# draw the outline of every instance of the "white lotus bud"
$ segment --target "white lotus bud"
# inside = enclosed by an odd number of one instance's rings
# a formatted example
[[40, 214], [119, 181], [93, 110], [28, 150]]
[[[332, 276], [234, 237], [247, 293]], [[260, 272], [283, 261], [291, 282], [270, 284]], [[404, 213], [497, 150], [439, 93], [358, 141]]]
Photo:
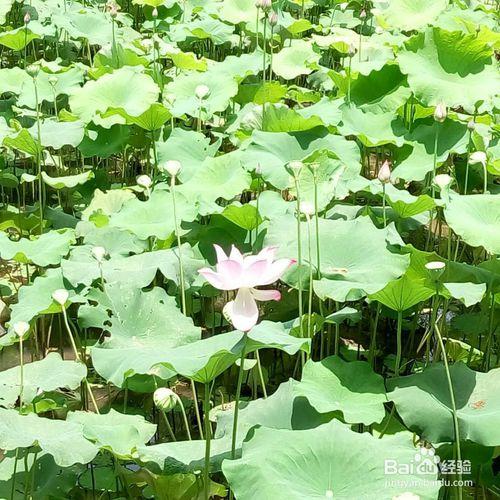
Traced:
[[103, 261], [107, 253], [105, 248], [101, 246], [96, 246], [92, 248], [92, 254], [95, 259], [100, 263]]
[[26, 12], [24, 16], [24, 24], [28, 25], [31, 20], [31, 17], [29, 12]]
[[300, 203], [300, 212], [307, 216], [311, 216], [314, 215], [315, 211], [314, 206], [312, 203], [304, 201]]
[[348, 2], [344, 2], [340, 4], [339, 5], [340, 9], [343, 11], [345, 11], [346, 10], [348, 6]]
[[357, 50], [355, 46], [351, 43], [348, 48], [348, 52], [347, 53], [350, 58], [351, 58], [355, 55]]
[[265, 11], [267, 11], [271, 9], [272, 5], [272, 0], [261, 0], [261, 8]]
[[153, 400], [156, 407], [162, 410], [167, 412], [172, 410], [176, 406], [178, 401], [178, 397], [174, 391], [166, 387], [162, 387], [155, 390], [153, 396]]
[[35, 78], [38, 76], [40, 69], [41, 68], [37, 65], [31, 64], [26, 69], [27, 74], [33, 78]]
[[469, 159], [469, 163], [474, 164], [480, 163], [481, 164], [485, 167], [487, 163], [487, 157], [485, 152], [481, 151], [476, 151], [472, 153], [471, 152]]
[[363, 9], [360, 13], [359, 17], [360, 17], [361, 20], [364, 20], [365, 19], [367, 15], [365, 9]]
[[268, 18], [270, 26], [274, 27], [275, 26], [277, 25], [278, 21], [278, 14], [274, 11], [273, 11], [269, 14]]
[[152, 181], [150, 177], [147, 175], [143, 174], [143, 175], [138, 176], [136, 180], [138, 186], [143, 187], [143, 188], [148, 190], [151, 186], [152, 185]]
[[474, 131], [476, 127], [476, 124], [474, 120], [472, 119], [467, 123], [467, 127], [470, 132]]
[[203, 84], [199, 85], [195, 88], [195, 96], [200, 100], [202, 100], [206, 98], [210, 94], [210, 90], [208, 86]]
[[390, 165], [388, 161], [389, 160], [385, 160], [380, 168], [377, 176], [379, 181], [384, 184], [387, 184], [391, 182], [391, 172]]
[[161, 169], [165, 171], [170, 175], [174, 177], [178, 174], [181, 169], [181, 165], [182, 166], [180, 162], [176, 160], [168, 160], [165, 164], [161, 166]]
[[152, 16], [155, 18], [159, 17], [158, 16], [158, 11], [156, 7], [155, 7], [152, 12]]
[[58, 289], [52, 293], [52, 296], [53, 300], [62, 306], [64, 306], [68, 300], [69, 296], [69, 292], [65, 289]]
[[29, 331], [30, 327], [30, 326], [27, 322], [23, 321], [18, 321], [20, 322], [16, 322], [13, 326], [14, 331], [17, 336], [21, 338]]
[[449, 186], [452, 183], [453, 179], [450, 175], [446, 174], [439, 174], [434, 177], [434, 184], [442, 190]]
[[441, 123], [445, 121], [447, 117], [447, 110], [446, 105], [442, 102], [440, 102], [436, 107], [434, 113], [434, 118], [437, 122]]

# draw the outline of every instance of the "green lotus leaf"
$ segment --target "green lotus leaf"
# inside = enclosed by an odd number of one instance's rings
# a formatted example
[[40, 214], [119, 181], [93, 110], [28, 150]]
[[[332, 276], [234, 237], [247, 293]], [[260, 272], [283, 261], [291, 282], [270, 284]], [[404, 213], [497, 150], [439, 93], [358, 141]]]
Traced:
[[43, 234], [38, 238], [31, 240], [26, 238], [22, 238], [17, 241], [11, 240], [5, 232], [0, 232], [0, 255], [3, 260], [14, 260], [23, 264], [32, 263], [41, 266], [46, 266], [59, 264], [63, 256], [67, 255], [69, 251], [71, 243], [75, 243], [75, 238], [74, 231], [68, 229], [57, 231], [52, 231]]
[[85, 183], [94, 178], [94, 174], [90, 169], [88, 171], [73, 175], [65, 176], [53, 177], [49, 176], [46, 172], [42, 171], [41, 175], [44, 182], [48, 185], [57, 190], [65, 189], [71, 189], [79, 185], [85, 184]]
[[500, 222], [500, 198], [496, 195], [480, 194], [482, 195], [465, 195], [461, 196], [457, 194], [450, 196], [450, 201], [446, 205], [444, 211], [446, 220], [448, 224], [453, 230], [457, 234], [468, 244], [472, 246], [482, 246], [491, 254], [500, 254], [500, 231], [498, 230]]
[[[390, 235], [387, 230], [377, 229], [365, 216], [351, 221], [319, 219], [321, 272], [322, 279], [314, 282], [314, 289], [317, 295], [322, 298], [328, 297], [338, 301], [355, 300], [383, 288], [391, 281], [404, 273], [409, 263], [409, 257], [391, 252], [387, 247]], [[269, 228], [265, 240], [265, 245], [278, 245], [278, 255], [298, 260], [296, 231], [290, 229], [296, 227], [296, 218], [288, 215], [275, 218]], [[308, 264], [307, 253], [303, 254], [308, 247], [307, 238], [307, 222], [301, 222], [301, 236], [304, 264]], [[285, 274], [285, 280], [296, 287], [298, 279], [297, 268]], [[316, 237], [314, 231], [311, 237], [312, 248], [316, 248]], [[315, 251], [313, 252], [311, 265], [317, 267]], [[344, 245], [347, 238], [350, 244]]]
[[[388, 398], [395, 402], [397, 411], [407, 426], [432, 442], [454, 441], [453, 417], [449, 391], [444, 364], [433, 364], [421, 373], [388, 380]], [[461, 440], [469, 440], [484, 446], [497, 446], [500, 441], [500, 383], [499, 385], [500, 369], [494, 369], [484, 373], [473, 371], [463, 363], [458, 362], [450, 367], [451, 376], [455, 398]]]
[[190, 32], [190, 34], [199, 39], [209, 39], [216, 45], [223, 44], [232, 40], [234, 28], [233, 27], [210, 16], [201, 16], [198, 18], [193, 20], [188, 24], [186, 26], [186, 30]]
[[5, 23], [7, 13], [11, 10], [12, 5], [14, 4], [14, 0], [0, 0], [0, 23], [3, 24]]
[[98, 448], [83, 437], [83, 429], [81, 424], [39, 417], [32, 413], [24, 416], [19, 414], [17, 410], [7, 409], [0, 409], [0, 445], [3, 450], [13, 450], [17, 448], [25, 448], [35, 445], [39, 446], [42, 451], [53, 456], [55, 463], [63, 467], [68, 467], [76, 463], [88, 463], [97, 455]]
[[[110, 116], [117, 114], [124, 117], [127, 124], [135, 124], [143, 129], [151, 132], [159, 129], [163, 126], [165, 122], [171, 118], [170, 112], [162, 104], [154, 102], [143, 114], [136, 117], [128, 115], [126, 112], [119, 110], [115, 111], [115, 110], [109, 112]], [[108, 116], [108, 113], [104, 114]]]
[[[194, 326], [191, 319], [183, 315], [177, 307], [174, 298], [167, 295], [163, 289], [155, 288], [148, 292], [143, 292], [139, 289], [118, 283], [106, 285], [106, 295], [95, 290], [89, 298], [100, 303], [99, 308], [104, 308], [111, 312], [108, 329], [111, 335], [100, 344], [93, 347], [91, 354], [94, 367], [101, 376], [120, 388], [127, 378], [136, 373], [145, 374], [150, 372], [152, 366], [166, 359], [170, 350], [184, 344], [189, 344], [199, 339], [201, 335], [201, 329]], [[169, 379], [175, 373], [164, 369], [159, 375]]]
[[221, 215], [235, 224], [249, 231], [256, 228], [260, 224], [262, 223], [262, 219], [259, 214], [255, 206], [249, 204], [245, 204], [240, 206], [236, 205], [231, 205], [225, 208]]
[[433, 28], [415, 36], [408, 41], [405, 49], [398, 54], [398, 61], [402, 72], [408, 75], [408, 83], [415, 95], [424, 105], [435, 106], [441, 102], [450, 107], [462, 106], [466, 111], [473, 113], [476, 106], [481, 105], [481, 109], [488, 110], [492, 108], [494, 96], [500, 84], [500, 77], [493, 64], [491, 48], [476, 38], [475, 34], [467, 35], [457, 31], [450, 32], [437, 28]]
[[86, 82], [84, 86], [77, 89], [70, 95], [69, 102], [72, 111], [85, 122], [91, 121], [96, 115], [105, 113], [110, 110], [119, 109], [133, 117], [138, 117], [147, 111], [153, 103], [157, 101], [160, 90], [151, 77], [141, 73], [133, 67], [123, 67], [103, 76], [97, 80]]
[[15, 51], [20, 51], [33, 40], [42, 38], [38, 34], [33, 32], [29, 28], [21, 27], [16, 29], [0, 33], [0, 44], [9, 48]]
[[314, 51], [311, 43], [305, 40], [293, 40], [291, 45], [284, 48], [273, 57], [272, 68], [273, 72], [286, 80], [291, 80], [301, 75], [309, 75], [320, 60], [320, 55]]
[[[141, 201], [136, 198], [126, 201], [119, 212], [111, 215], [110, 220], [110, 225], [122, 229], [130, 231], [141, 239], [146, 239], [151, 236], [155, 236], [161, 239], [165, 239], [173, 233], [175, 229], [175, 222], [173, 214], [173, 202], [171, 193], [163, 190], [154, 190], [147, 201]], [[176, 209], [179, 225], [181, 220], [187, 221], [191, 221], [195, 219], [198, 212], [196, 204], [180, 192], [176, 192]]]
[[[91, 123], [87, 126], [85, 135], [82, 142], [77, 147], [84, 157], [100, 156], [103, 158], [107, 158], [122, 151], [126, 147], [127, 143], [130, 139], [131, 134], [130, 127], [125, 125], [115, 124], [108, 129]], [[121, 111], [118, 111], [111, 116], [114, 117], [120, 117]]]
[[451, 296], [463, 302], [466, 307], [471, 307], [471, 306], [480, 302], [486, 292], [486, 284], [484, 283], [477, 284], [473, 283], [455, 283], [445, 282], [444, 286]]
[[347, 140], [341, 136], [331, 134], [323, 127], [318, 127], [307, 131], [286, 133], [280, 132], [275, 133], [256, 131], [252, 134], [251, 142], [242, 153], [242, 161], [245, 168], [252, 170], [259, 167], [265, 180], [279, 189], [285, 189], [293, 186], [293, 181], [284, 168], [289, 161], [304, 160], [315, 152], [321, 150], [329, 150], [345, 164], [353, 168], [360, 166], [360, 155], [359, 148], [355, 142]]
[[323, 97], [316, 103], [311, 105], [297, 110], [298, 114], [306, 118], [318, 117], [323, 122], [324, 126], [338, 125], [342, 118], [342, 114], [340, 110], [340, 107], [344, 101], [340, 99], [331, 100], [327, 97]]
[[407, 131], [401, 118], [397, 117], [394, 112], [378, 113], [365, 112], [352, 105], [345, 104], [340, 107], [342, 114], [342, 120], [338, 128], [343, 135], [356, 135], [362, 143], [366, 146], [372, 147], [387, 144], [394, 144], [401, 146], [404, 141], [404, 136]]
[[312, 116], [308, 118], [303, 117], [296, 111], [285, 106], [271, 106], [266, 107], [265, 118], [265, 132], [297, 132], [312, 129], [319, 126], [323, 126], [322, 120], [316, 116]]
[[219, 211], [219, 207], [214, 202], [219, 198], [226, 200], [230, 200], [234, 197], [250, 187], [251, 181], [251, 175], [241, 166], [240, 154], [237, 150], [236, 152], [214, 157], [208, 157], [202, 164], [195, 174], [184, 184], [177, 187], [175, 191], [184, 195], [185, 199], [190, 201], [190, 206], [193, 207], [193, 201], [196, 201], [199, 206], [199, 212], [203, 215], [210, 213]]
[[310, 360], [304, 365], [301, 382], [295, 386], [294, 393], [307, 399], [313, 408], [322, 413], [341, 411], [345, 421], [349, 423], [362, 423], [366, 425], [381, 421], [385, 415], [385, 409], [383, 403], [387, 401], [383, 379], [380, 375], [375, 373], [367, 362], [361, 361], [346, 362], [336, 356], [332, 356], [316, 362]]
[[406, 78], [400, 71], [398, 66], [393, 64], [386, 64], [383, 68], [378, 71], [374, 71], [367, 75], [360, 75], [352, 82], [350, 96], [351, 102], [356, 108], [361, 110], [365, 113], [392, 113], [406, 103], [412, 92], [407, 85]]
[[377, 19], [382, 26], [386, 28], [393, 28], [404, 31], [418, 30], [433, 24], [441, 13], [445, 10], [448, 5], [448, 0], [394, 0], [390, 2], [386, 0], [376, 0], [374, 3]]
[[[23, 402], [29, 403], [36, 397], [39, 390], [46, 392], [61, 388], [73, 390], [79, 387], [81, 382], [87, 373], [85, 365], [71, 360], [63, 360], [58, 353], [51, 352], [44, 359], [30, 363], [24, 364], [23, 383]], [[19, 396], [20, 390], [20, 367], [16, 366], [0, 373], [0, 405], [7, 407], [14, 406]]]
[[194, 131], [175, 128], [169, 137], [165, 142], [158, 142], [156, 146], [157, 150], [158, 160], [160, 164], [170, 160], [178, 160], [181, 164], [181, 169], [177, 177], [184, 183], [188, 180], [200, 169], [202, 164], [206, 158], [215, 156], [220, 144], [220, 140], [210, 145], [210, 139], [206, 138], [203, 134]]
[[[419, 181], [424, 179], [427, 173], [433, 171], [434, 153], [436, 149], [436, 161], [438, 165], [443, 163], [452, 153], [465, 153], [469, 139], [466, 126], [461, 123], [448, 119], [443, 123], [439, 124], [432, 120], [417, 120], [412, 127], [412, 131], [405, 135], [406, 144], [396, 154], [395, 167], [393, 171], [393, 178]], [[435, 141], [436, 133], [438, 133], [437, 149], [435, 147]]]
[[108, 216], [120, 211], [123, 206], [126, 202], [135, 198], [133, 192], [127, 189], [115, 189], [104, 192], [99, 189], [96, 189], [92, 199], [88, 206], [82, 211], [82, 220], [89, 220], [90, 215], [97, 213], [101, 213]]
[[106, 414], [98, 414], [82, 411], [70, 412], [67, 417], [67, 422], [73, 422], [82, 425], [85, 438], [94, 443], [100, 448], [109, 450], [115, 455], [121, 458], [131, 457], [137, 446], [142, 445], [150, 440], [156, 432], [156, 425], [149, 423], [142, 417], [138, 415], [131, 415], [123, 414], [112, 409]]
[[19, 133], [15, 136], [4, 137], [3, 144], [4, 145], [23, 152], [35, 157], [42, 154], [42, 147], [38, 141], [34, 139], [27, 129], [21, 129]]
[[[84, 124], [80, 121], [63, 122], [52, 119], [45, 120], [40, 124], [41, 140], [42, 147], [51, 147], [55, 149], [61, 149], [63, 146], [68, 145], [75, 147], [79, 145], [83, 139], [84, 135]], [[35, 140], [38, 140], [38, 130], [36, 124], [29, 129], [29, 131]]]
[[[384, 459], [390, 459], [402, 464], [407, 464], [414, 459], [416, 451], [409, 433], [401, 433], [379, 439], [367, 433], [355, 433], [342, 423], [335, 420], [314, 429], [300, 431], [269, 429], [265, 427], [258, 428], [251, 439], [243, 444], [242, 459], [223, 462], [222, 469], [238, 500], [249, 500], [255, 498], [274, 498], [278, 500], [318, 499], [341, 497], [372, 499], [379, 499], [382, 491], [385, 498], [393, 498], [406, 492], [409, 487], [404, 484], [412, 484], [412, 493], [423, 499], [431, 500], [437, 496], [440, 486], [438, 482], [429, 479], [437, 477], [437, 466], [431, 475], [397, 474], [398, 481], [388, 483], [384, 465]], [[367, 460], [371, 461], [371, 467], [366, 468]], [[282, 443], [287, 443], [285, 450]]]
[[249, 23], [255, 21], [257, 14], [257, 9], [254, 0], [226, 0], [222, 5], [219, 14], [221, 19], [235, 25], [241, 23]]

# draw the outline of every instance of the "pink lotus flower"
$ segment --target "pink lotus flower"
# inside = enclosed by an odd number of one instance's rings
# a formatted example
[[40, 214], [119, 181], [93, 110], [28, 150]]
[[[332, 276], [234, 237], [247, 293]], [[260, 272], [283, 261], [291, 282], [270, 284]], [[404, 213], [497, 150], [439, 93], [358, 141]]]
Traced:
[[216, 272], [208, 267], [198, 270], [211, 285], [220, 290], [238, 290], [235, 300], [228, 302], [224, 308], [224, 313], [228, 315], [235, 328], [244, 331], [249, 331], [258, 321], [258, 309], [256, 301], [281, 300], [281, 295], [278, 290], [259, 290], [254, 287], [268, 285], [278, 280], [288, 267], [296, 261], [289, 259], [282, 259], [274, 260], [276, 247], [266, 247], [257, 255], [243, 256], [239, 250], [233, 245], [228, 257], [220, 246], [214, 245], [217, 256]]

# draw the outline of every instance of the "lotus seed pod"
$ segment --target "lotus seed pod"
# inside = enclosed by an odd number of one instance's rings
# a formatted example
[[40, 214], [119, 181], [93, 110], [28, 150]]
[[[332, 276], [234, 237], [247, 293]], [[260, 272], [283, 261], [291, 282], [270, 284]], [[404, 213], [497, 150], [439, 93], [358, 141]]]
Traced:
[[69, 296], [69, 292], [65, 289], [58, 289], [52, 293], [52, 296], [53, 300], [62, 306], [64, 306], [68, 300]]
[[170, 389], [165, 387], [162, 387], [155, 390], [153, 397], [154, 403], [156, 407], [166, 412], [173, 410], [177, 404], [177, 396], [175, 392]]
[[195, 96], [200, 100], [202, 100], [206, 98], [210, 94], [210, 90], [208, 86], [203, 84], [199, 85], [195, 88]]
[[449, 186], [452, 182], [453, 180], [451, 176], [447, 174], [439, 174], [435, 176], [434, 180], [434, 184], [442, 190]]
[[272, 11], [269, 15], [268, 17], [269, 23], [272, 27], [276, 26], [278, 22], [278, 14], [274, 11]]
[[444, 273], [445, 267], [445, 263], [440, 261], [432, 261], [425, 264], [425, 268], [437, 279]]
[[14, 331], [17, 336], [21, 338], [29, 331], [30, 327], [29, 323], [22, 321], [18, 321], [20, 322], [16, 322], [13, 326]]
[[434, 113], [434, 118], [437, 122], [441, 123], [445, 121], [447, 117], [447, 110], [446, 105], [442, 102], [440, 102], [436, 107]]
[[385, 160], [379, 170], [378, 175], [377, 177], [380, 182], [384, 184], [387, 184], [391, 182], [391, 172], [390, 165], [388, 161], [389, 160]]
[[103, 261], [107, 253], [105, 248], [101, 246], [96, 246], [92, 248], [92, 254], [95, 259], [100, 263]]
[[24, 16], [24, 24], [28, 25], [31, 20], [31, 17], [29, 12], [26, 12]]
[[486, 167], [487, 161], [487, 157], [485, 152], [481, 151], [476, 151], [472, 153], [471, 153], [469, 158], [469, 162], [472, 164], [481, 164]]
[[144, 174], [137, 177], [136, 181], [139, 186], [145, 188], [143, 189], [148, 189], [151, 187], [152, 183], [152, 182], [151, 178], [147, 175]]
[[304, 166], [303, 162], [298, 160], [293, 160], [295, 161], [290, 161], [287, 166], [287, 170], [290, 174], [291, 175], [295, 177], [299, 176], [301, 171]]
[[51, 75], [48, 80], [50, 85], [54, 87], [58, 82], [58, 77], [54, 75]]
[[470, 132], [474, 131], [476, 127], [476, 123], [472, 119], [467, 123], [467, 127]]
[[38, 76], [40, 69], [40, 67], [36, 65], [32, 64], [26, 68], [26, 70], [27, 74], [33, 78], [35, 78]]

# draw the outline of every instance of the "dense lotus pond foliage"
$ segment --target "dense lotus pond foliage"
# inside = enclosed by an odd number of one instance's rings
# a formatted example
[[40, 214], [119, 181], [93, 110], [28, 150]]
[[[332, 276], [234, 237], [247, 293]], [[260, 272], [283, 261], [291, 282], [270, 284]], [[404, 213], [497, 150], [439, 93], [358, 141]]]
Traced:
[[490, 499], [500, 497], [500, 249], [499, 4], [493, 0], [114, 0], [0, 0], [0, 294], [0, 499], [22, 499], [303, 500], [324, 499]]

